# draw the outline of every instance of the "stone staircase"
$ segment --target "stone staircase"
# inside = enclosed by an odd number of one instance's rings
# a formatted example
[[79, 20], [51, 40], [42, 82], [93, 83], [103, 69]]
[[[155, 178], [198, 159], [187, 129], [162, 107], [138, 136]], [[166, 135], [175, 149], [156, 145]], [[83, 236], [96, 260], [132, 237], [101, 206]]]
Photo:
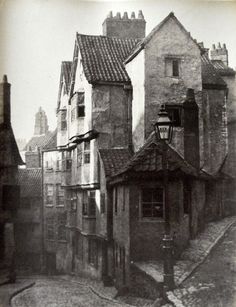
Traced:
[[[193, 240], [190, 240], [189, 245], [183, 252], [180, 257], [176, 262], [174, 266], [175, 282], [176, 286], [179, 286], [204, 260], [207, 257], [211, 250], [223, 236], [229, 227], [231, 227], [236, 221], [236, 216], [228, 217], [218, 221], [212, 222], [207, 224], [203, 232], [199, 233], [197, 237]], [[134, 262], [133, 265], [139, 270], [151, 277], [155, 281], [157, 286], [163, 285], [163, 262], [159, 261], [151, 260], [152, 261], [138, 262]]]

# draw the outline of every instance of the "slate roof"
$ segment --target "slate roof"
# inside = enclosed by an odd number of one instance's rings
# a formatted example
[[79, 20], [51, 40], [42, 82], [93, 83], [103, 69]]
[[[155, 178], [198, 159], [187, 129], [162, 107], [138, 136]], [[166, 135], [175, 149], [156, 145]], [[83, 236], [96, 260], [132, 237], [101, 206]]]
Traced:
[[28, 150], [34, 151], [38, 149], [36, 148], [40, 148], [41, 149], [49, 143], [53, 135], [53, 132], [49, 132], [43, 135], [37, 136], [33, 136], [26, 145], [24, 149], [24, 151], [30, 151]]
[[23, 165], [24, 163], [22, 160], [21, 156], [20, 156], [18, 148], [11, 125], [0, 124], [0, 167], [8, 167], [12, 166]]
[[235, 72], [234, 69], [231, 68], [224, 64], [223, 61], [219, 60], [211, 60], [211, 64], [212, 63], [214, 67], [218, 72], [221, 76], [235, 76]]
[[223, 79], [221, 77], [218, 71], [216, 70], [208, 56], [207, 53], [205, 53], [201, 56], [202, 66], [202, 78], [203, 88], [216, 86], [224, 88], [227, 86]]
[[55, 129], [51, 136], [51, 137], [48, 141], [44, 146], [43, 148], [44, 150], [51, 149], [55, 149], [57, 146], [57, 129]]
[[41, 196], [42, 186], [42, 173], [41, 168], [35, 168], [29, 169], [25, 168], [27, 169], [19, 169], [18, 172], [18, 177], [17, 179], [20, 186], [20, 189], [21, 197], [39, 197]]
[[77, 32], [77, 40], [81, 54], [82, 62], [85, 75], [89, 83], [98, 82], [130, 82], [130, 79], [123, 63], [128, 56], [139, 41], [138, 39], [123, 39], [112, 37], [100, 36], [86, 35], [78, 34]]
[[131, 158], [131, 154], [129, 150], [128, 149], [124, 149], [118, 148], [120, 149], [101, 149], [99, 150], [100, 156], [103, 162], [105, 171], [105, 177], [109, 177], [113, 175], [123, 168]]

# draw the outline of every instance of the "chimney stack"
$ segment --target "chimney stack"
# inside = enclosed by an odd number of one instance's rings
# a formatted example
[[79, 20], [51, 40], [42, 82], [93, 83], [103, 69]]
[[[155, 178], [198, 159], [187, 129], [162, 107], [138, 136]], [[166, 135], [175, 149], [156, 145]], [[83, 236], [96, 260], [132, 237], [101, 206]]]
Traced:
[[4, 74], [2, 83], [0, 83], [0, 124], [10, 125], [11, 119], [11, 115], [10, 96], [10, 89], [11, 85], [8, 82], [6, 74], [5, 76]]
[[198, 106], [195, 100], [194, 90], [189, 88], [187, 91], [186, 98], [183, 104], [183, 109], [184, 129], [184, 157], [186, 161], [197, 169], [199, 170], [200, 166], [199, 140], [199, 125], [198, 110]]
[[226, 44], [224, 44], [223, 43], [222, 48], [220, 43], [218, 43], [216, 48], [215, 44], [212, 45], [212, 48], [210, 52], [211, 60], [221, 60], [227, 67], [228, 65], [228, 51], [226, 47]]
[[141, 10], [139, 10], [137, 19], [134, 12], [132, 12], [130, 18], [128, 16], [127, 12], [124, 12], [122, 19], [121, 17], [121, 13], [119, 12], [113, 17], [112, 11], [111, 13], [110, 11], [107, 17], [103, 23], [103, 35], [110, 37], [125, 38], [141, 39], [145, 37], [145, 34], [146, 22], [144, 18], [143, 14]]

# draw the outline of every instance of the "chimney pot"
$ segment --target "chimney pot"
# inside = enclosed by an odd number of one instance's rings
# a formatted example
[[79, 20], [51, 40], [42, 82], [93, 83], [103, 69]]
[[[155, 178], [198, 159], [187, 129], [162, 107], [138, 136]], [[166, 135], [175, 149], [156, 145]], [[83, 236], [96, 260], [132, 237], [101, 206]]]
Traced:
[[213, 44], [212, 47], [213, 50], [217, 49], [216, 48], [215, 44]]
[[221, 46], [220, 41], [217, 46], [217, 49], [221, 49]]
[[117, 19], [121, 19], [121, 15], [120, 12], [117, 12], [116, 17]]
[[108, 18], [113, 18], [113, 14], [112, 11], [110, 11], [107, 17]]
[[226, 44], [224, 42], [223, 47], [223, 49], [226, 49]]
[[8, 83], [7, 75], [3, 75], [3, 83]]
[[186, 96], [186, 100], [194, 100], [195, 99], [194, 90], [195, 89], [189, 88], [187, 90]]
[[135, 19], [135, 12], [132, 12], [131, 15], [131, 19]]
[[138, 19], [144, 19], [144, 17], [141, 9], [140, 11], [139, 9], [138, 14]]
[[123, 19], [127, 20], [128, 19], [128, 15], [127, 12], [124, 12]]

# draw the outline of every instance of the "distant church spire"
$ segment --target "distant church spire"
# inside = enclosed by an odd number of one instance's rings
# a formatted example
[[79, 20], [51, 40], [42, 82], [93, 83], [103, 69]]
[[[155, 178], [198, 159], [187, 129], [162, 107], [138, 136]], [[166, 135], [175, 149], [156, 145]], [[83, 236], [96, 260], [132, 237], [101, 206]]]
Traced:
[[35, 115], [35, 122], [34, 131], [34, 135], [43, 135], [47, 133], [48, 131], [48, 123], [47, 116], [45, 112], [42, 108], [40, 105], [39, 110]]

